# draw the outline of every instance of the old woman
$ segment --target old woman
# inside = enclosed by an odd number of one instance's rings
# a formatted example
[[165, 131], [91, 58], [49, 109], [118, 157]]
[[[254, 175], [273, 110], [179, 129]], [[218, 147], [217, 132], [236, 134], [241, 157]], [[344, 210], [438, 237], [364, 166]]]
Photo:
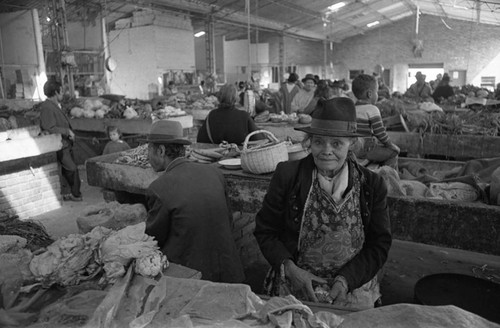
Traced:
[[273, 176], [261, 209], [257, 214], [254, 234], [263, 254], [271, 266], [265, 285], [266, 292], [274, 297], [292, 294], [302, 300], [326, 302], [360, 308], [372, 307], [380, 297], [377, 274], [385, 262], [392, 242], [387, 201], [387, 187], [380, 176], [357, 164], [351, 152], [352, 147], [357, 141], [355, 105], [350, 98], [340, 97], [320, 102], [309, 127], [299, 129], [306, 133], [305, 145], [311, 154], [302, 160], [279, 163]]

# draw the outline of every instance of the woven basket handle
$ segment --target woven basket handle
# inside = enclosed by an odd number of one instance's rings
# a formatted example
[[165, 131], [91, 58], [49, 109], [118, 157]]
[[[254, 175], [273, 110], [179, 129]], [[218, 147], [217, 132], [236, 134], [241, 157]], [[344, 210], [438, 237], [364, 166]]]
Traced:
[[245, 139], [243, 145], [243, 151], [247, 150], [247, 144], [251, 136], [255, 135], [256, 134], [263, 133], [267, 135], [268, 139], [269, 139], [274, 142], [279, 143], [280, 141], [270, 132], [266, 130], [257, 130], [248, 134]]

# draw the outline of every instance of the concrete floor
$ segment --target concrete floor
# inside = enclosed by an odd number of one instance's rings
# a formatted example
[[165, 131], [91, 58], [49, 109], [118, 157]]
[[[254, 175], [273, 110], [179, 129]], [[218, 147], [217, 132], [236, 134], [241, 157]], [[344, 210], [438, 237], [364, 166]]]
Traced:
[[[439, 247], [404, 241], [394, 240], [385, 269], [385, 274], [381, 284], [381, 291], [383, 295], [383, 304], [414, 303], [414, 285], [421, 278], [427, 275], [437, 273], [459, 273], [488, 279], [500, 283], [500, 256], [495, 256], [461, 250]], [[86, 182], [86, 173], [82, 165], [80, 171], [83, 182], [82, 184], [83, 202], [64, 202], [61, 208], [41, 215], [34, 218], [45, 226], [51, 236], [55, 238], [78, 232], [76, 219], [86, 206], [103, 201], [102, 194], [100, 188], [88, 186]], [[250, 277], [255, 283], [248, 283], [253, 286], [260, 276]]]

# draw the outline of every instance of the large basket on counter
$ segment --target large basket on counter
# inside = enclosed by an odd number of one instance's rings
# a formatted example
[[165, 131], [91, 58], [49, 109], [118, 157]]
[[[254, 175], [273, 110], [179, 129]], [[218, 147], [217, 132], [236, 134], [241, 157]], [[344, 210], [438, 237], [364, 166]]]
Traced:
[[[264, 130], [257, 130], [247, 135], [244, 141], [243, 148], [241, 152], [241, 165], [243, 170], [255, 174], [261, 174], [273, 172], [279, 162], [286, 161], [288, 160], [287, 142], [280, 142], [271, 132]], [[259, 133], [266, 134], [268, 138], [273, 142], [269, 145], [258, 146], [254, 148], [248, 148], [248, 142], [250, 137]]]

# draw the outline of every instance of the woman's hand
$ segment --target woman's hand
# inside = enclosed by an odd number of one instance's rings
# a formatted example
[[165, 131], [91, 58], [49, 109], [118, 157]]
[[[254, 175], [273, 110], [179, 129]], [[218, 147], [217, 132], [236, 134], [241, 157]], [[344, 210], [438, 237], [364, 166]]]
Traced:
[[334, 304], [337, 304], [345, 302], [348, 290], [347, 282], [345, 278], [342, 276], [337, 276], [334, 281], [334, 283], [331, 290], [330, 291], [330, 296], [333, 300]]
[[292, 291], [301, 293], [308, 298], [309, 301], [318, 302], [317, 298], [312, 285], [312, 281], [316, 281], [320, 284], [326, 284], [327, 281], [314, 275], [311, 273], [296, 266], [294, 262], [290, 260], [284, 261], [285, 275], [289, 280], [292, 286]]

